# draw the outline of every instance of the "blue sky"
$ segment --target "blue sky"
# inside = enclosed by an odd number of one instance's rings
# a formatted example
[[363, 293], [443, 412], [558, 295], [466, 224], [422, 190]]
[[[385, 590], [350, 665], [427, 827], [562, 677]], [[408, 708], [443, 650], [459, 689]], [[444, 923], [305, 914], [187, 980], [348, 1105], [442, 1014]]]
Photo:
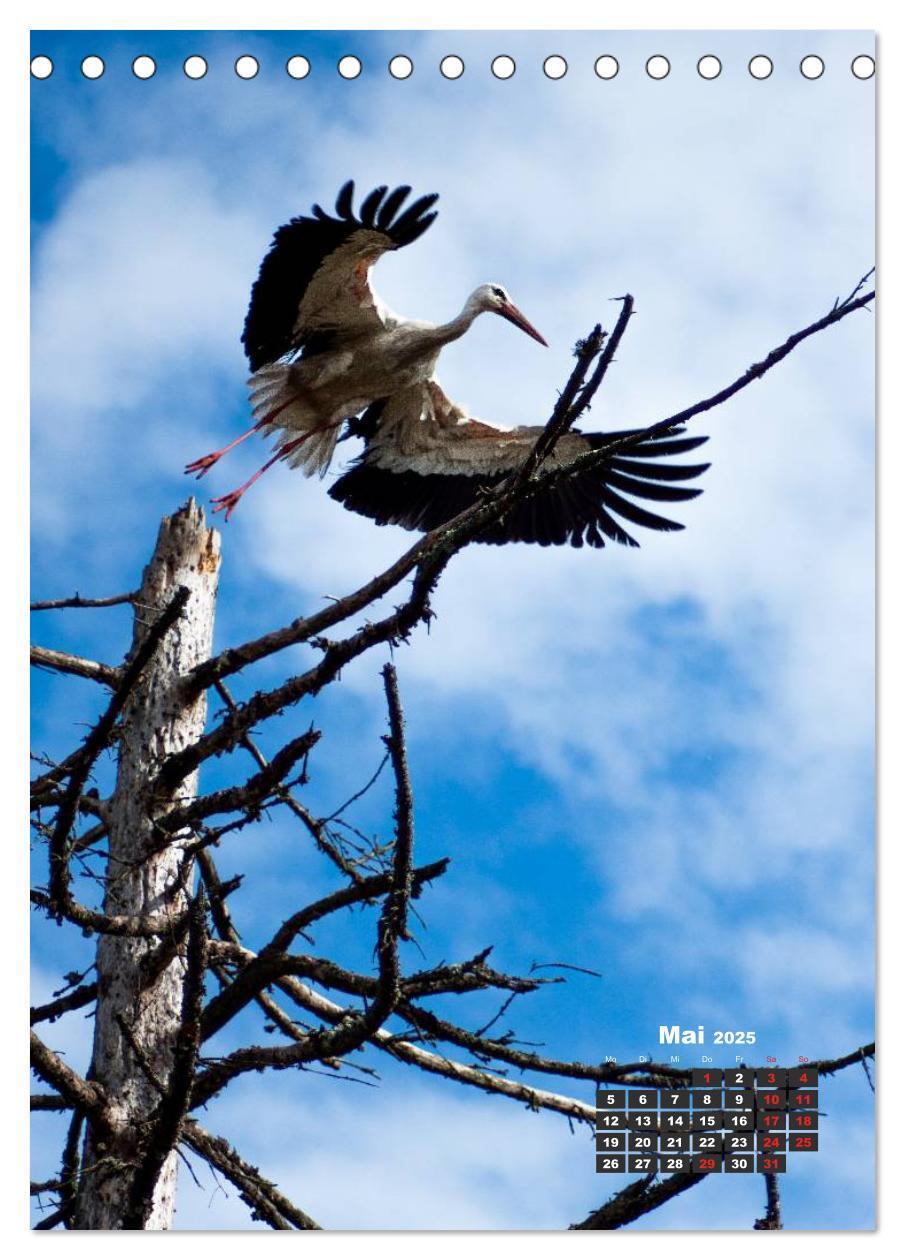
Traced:
[[[562, 34], [72, 32], [34, 36], [34, 50], [54, 58], [55, 75], [33, 86], [33, 594], [129, 590], [152, 545], [158, 519], [187, 496], [182, 465], [246, 427], [245, 366], [238, 339], [251, 280], [274, 227], [354, 176], [360, 188], [403, 182], [441, 194], [439, 221], [419, 243], [382, 263], [374, 281], [392, 307], [419, 318], [448, 319], [478, 282], [500, 280], [547, 338], [550, 351], [487, 319], [442, 356], [439, 377], [450, 395], [497, 424], [542, 423], [570, 366], [570, 346], [598, 320], [613, 320], [612, 295], [631, 290], [639, 309], [587, 427], [648, 423], [722, 385], [849, 289], [873, 261], [873, 88], [850, 75], [851, 58], [872, 48], [863, 33]], [[660, 1022], [757, 1029], [759, 1056], [837, 1055], [873, 1037], [873, 321], [860, 314], [817, 338], [699, 428], [712, 435], [704, 496], [682, 509], [685, 533], [644, 539], [641, 551], [472, 550], [454, 561], [436, 599], [437, 622], [395, 655], [408, 717], [418, 816], [418, 860], [452, 855], [451, 873], [420, 901], [427, 958], [465, 957], [494, 942], [499, 965], [517, 971], [553, 958], [600, 970], [517, 1003], [515, 1027], [559, 1057], [630, 1057], [653, 1050]], [[381, 1063], [379, 1092], [304, 1075], [242, 1082], [211, 1108], [210, 1120], [327, 1226], [556, 1228], [587, 1213], [612, 1187], [593, 1174], [589, 1141], [559, 1121]], [[253, 490], [225, 531], [217, 644], [240, 641], [344, 592], [395, 558], [410, 538], [343, 512], [318, 484], [279, 468]], [[873, 1218], [871, 1097], [858, 1071], [826, 1085], [827, 1150], [785, 1179], [789, 1227], [865, 1227]], [[307, 800], [325, 814], [364, 781], [381, 756], [380, 656], [346, 670], [341, 687], [274, 730], [265, 743], [311, 719], [324, 731]], [[280, 915], [333, 886], [331, 876], [284, 817], [221, 846], [220, 871], [247, 875], [233, 910], [253, 946]], [[649, 1220], [649, 1227], [746, 1228], [762, 1206], [760, 1180], [711, 1181]], [[35, 685], [36, 746], [65, 753], [99, 701], [90, 684], [38, 675]], [[36, 640], [115, 662], [128, 644], [128, 617], [119, 611], [41, 615]], [[243, 1224], [243, 1205], [183, 1180], [177, 1225], [191, 1229]], [[41, 997], [87, 948], [80, 938], [35, 928], [35, 994]], [[316, 949], [368, 967], [373, 925], [356, 915], [319, 934]], [[248, 443], [201, 484], [206, 495], [232, 489], [261, 459]], [[85, 1066], [87, 1026], [79, 1019], [53, 1026], [54, 1044]], [[387, 782], [360, 806], [359, 825], [385, 834], [390, 818]], [[845, 1142], [863, 1152], [866, 1170], [843, 1184], [828, 1157]], [[44, 1115], [36, 1120], [35, 1155], [52, 1165], [60, 1125]], [[276, 659], [236, 685], [237, 694], [280, 677], [292, 663]], [[773, 79], [757, 84], [744, 70], [755, 51], [774, 57]], [[707, 84], [693, 70], [702, 52], [721, 56], [724, 74]], [[652, 51], [671, 58], [672, 75], [653, 84], [642, 69]], [[495, 82], [487, 66], [498, 51], [517, 59], [515, 78]], [[409, 81], [390, 81], [385, 63], [399, 51], [416, 63]], [[312, 60], [311, 77], [293, 83], [281, 69], [292, 52]], [[443, 81], [435, 66], [450, 51], [467, 62], [462, 80]], [[550, 51], [568, 58], [567, 78], [548, 82], [539, 67]], [[603, 84], [591, 67], [603, 51], [619, 57], [620, 76]], [[334, 62], [348, 51], [364, 60], [359, 80], [339, 80]], [[209, 58], [207, 78], [188, 82], [180, 66], [190, 52]], [[261, 76], [245, 83], [231, 69], [242, 52], [259, 57]], [[105, 57], [106, 75], [88, 83], [77, 68], [87, 52]], [[157, 77], [136, 82], [129, 65], [142, 52], [158, 59]], [[797, 73], [803, 55], [821, 54], [828, 70], [814, 83]], [[337, 1183], [353, 1168], [366, 1189], [351, 1205]], [[456, 1015], [479, 1022], [485, 1007], [476, 1001]], [[204, 782], [214, 788], [233, 767], [221, 765]]]

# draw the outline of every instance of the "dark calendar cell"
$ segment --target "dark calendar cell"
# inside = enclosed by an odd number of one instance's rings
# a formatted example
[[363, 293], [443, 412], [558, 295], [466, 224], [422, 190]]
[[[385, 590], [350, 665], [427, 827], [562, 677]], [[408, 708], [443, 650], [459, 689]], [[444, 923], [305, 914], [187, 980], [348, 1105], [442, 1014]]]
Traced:
[[630, 1151], [644, 1151], [649, 1152], [656, 1151], [658, 1146], [658, 1137], [657, 1133], [642, 1132], [630, 1132], [628, 1135], [628, 1147]]
[[642, 1090], [632, 1089], [628, 1091], [627, 1106], [632, 1109], [656, 1108], [660, 1105], [658, 1091], [654, 1090]]
[[793, 1130], [812, 1130], [816, 1131], [818, 1127], [818, 1112], [796, 1111], [789, 1114], [789, 1127]]
[[626, 1169], [626, 1158], [623, 1153], [618, 1155], [597, 1155], [596, 1162], [596, 1168], [598, 1173], [625, 1173]]
[[777, 1174], [786, 1172], [786, 1155], [766, 1154], [758, 1156], [757, 1165], [757, 1171], [760, 1173], [773, 1173]]
[[598, 1089], [596, 1097], [597, 1098], [596, 1105], [598, 1109], [624, 1109], [626, 1102], [626, 1090], [607, 1091]]
[[626, 1137], [625, 1133], [597, 1133], [595, 1136], [595, 1142], [597, 1151], [603, 1153], [611, 1153], [621, 1151], [625, 1149], [626, 1141]]
[[784, 1110], [787, 1106], [788, 1095], [786, 1090], [770, 1089], [760, 1089], [756, 1091], [757, 1106], [765, 1110]]
[[692, 1155], [692, 1171], [700, 1173], [718, 1173], [722, 1171], [722, 1153], [708, 1153], [702, 1152]]
[[691, 1148], [691, 1135], [687, 1133], [660, 1133], [660, 1150], [665, 1153], [676, 1152], [688, 1152]]
[[692, 1124], [692, 1113], [684, 1111], [660, 1111], [660, 1133], [687, 1132], [691, 1130]]
[[732, 1089], [740, 1089], [749, 1090], [753, 1088], [755, 1083], [755, 1072], [753, 1069], [742, 1068], [738, 1069], [729, 1069], [725, 1070], [724, 1077], [726, 1087]]
[[691, 1135], [692, 1151], [696, 1153], [720, 1153], [723, 1149], [724, 1135], [720, 1132], [699, 1132]]
[[721, 1111], [708, 1111], [706, 1112], [698, 1112], [692, 1113], [692, 1127], [693, 1131], [721, 1130], [723, 1126], [723, 1117]]
[[727, 1109], [753, 1109], [755, 1105], [755, 1090], [742, 1090], [726, 1089], [724, 1092], [724, 1107]]
[[756, 1083], [759, 1088], [786, 1088], [787, 1084], [787, 1071], [784, 1069], [770, 1068], [764, 1068], [756, 1070]]
[[819, 1104], [819, 1094], [817, 1088], [813, 1089], [793, 1090], [789, 1092], [789, 1098], [788, 1105], [790, 1110], [809, 1109], [816, 1109]]
[[809, 1087], [813, 1088], [817, 1086], [818, 1082], [818, 1074], [816, 1068], [800, 1068], [798, 1069], [790, 1069], [788, 1073], [788, 1088], [795, 1089]]
[[699, 1088], [718, 1087], [722, 1086], [723, 1080], [723, 1073], [722, 1069], [707, 1068], [705, 1069], [692, 1069], [692, 1084], [693, 1088]]
[[734, 1131], [747, 1130], [754, 1131], [756, 1126], [755, 1119], [755, 1113], [751, 1111], [724, 1112], [724, 1127]]
[[690, 1104], [690, 1091], [686, 1089], [682, 1090], [662, 1089], [660, 1097], [660, 1107], [668, 1109], [687, 1109]]
[[771, 1131], [778, 1130], [785, 1131], [787, 1118], [786, 1113], [782, 1112], [764, 1111], [757, 1112], [757, 1128], [761, 1131]]
[[677, 1173], [688, 1173], [691, 1169], [691, 1157], [684, 1154], [661, 1154], [659, 1161], [659, 1168], [660, 1172], [667, 1175], [671, 1175]]
[[640, 1130], [647, 1130], [656, 1131], [658, 1127], [658, 1116], [656, 1111], [628, 1111], [627, 1116], [628, 1125], [631, 1129]]
[[624, 1112], [611, 1112], [606, 1111], [597, 1113], [596, 1122], [597, 1130], [624, 1129], [627, 1127], [626, 1117]]
[[719, 1089], [712, 1090], [700, 1089], [696, 1089], [692, 1091], [692, 1107], [696, 1109], [713, 1110], [722, 1108], [723, 1099], [723, 1091]]
[[658, 1165], [658, 1156], [654, 1153], [651, 1154], [640, 1152], [628, 1154], [628, 1168], [629, 1172], [638, 1173], [652, 1173], [657, 1171]]
[[752, 1132], [730, 1133], [725, 1134], [723, 1140], [724, 1150], [728, 1152], [751, 1151], [755, 1151], [755, 1135], [753, 1131]]
[[754, 1171], [755, 1163], [755, 1158], [753, 1154], [749, 1153], [744, 1153], [736, 1154], [726, 1153], [724, 1160], [724, 1171], [728, 1173], [749, 1173]]
[[799, 1152], [816, 1151], [818, 1148], [818, 1135], [815, 1131], [814, 1133], [793, 1133], [789, 1135], [789, 1150], [793, 1152]]
[[787, 1136], [785, 1132], [762, 1132], [757, 1134], [757, 1149], [762, 1152], [772, 1152], [774, 1153], [785, 1152], [787, 1148]]

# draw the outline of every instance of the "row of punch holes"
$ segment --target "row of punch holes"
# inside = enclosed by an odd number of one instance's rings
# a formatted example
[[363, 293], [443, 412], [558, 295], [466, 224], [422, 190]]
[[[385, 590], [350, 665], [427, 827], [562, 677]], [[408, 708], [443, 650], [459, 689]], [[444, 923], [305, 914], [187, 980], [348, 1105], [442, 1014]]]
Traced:
[[[723, 68], [720, 58], [707, 54], [698, 59], [696, 68], [699, 76], [707, 81], [719, 78]], [[511, 79], [516, 74], [516, 62], [510, 55], [499, 55], [490, 62], [490, 70], [494, 77], [503, 80]], [[644, 70], [652, 80], [666, 79], [672, 68], [668, 58], [658, 54], [647, 58]], [[750, 58], [747, 69], [753, 79], [767, 80], [774, 72], [774, 62], [763, 54]], [[391, 77], [400, 80], [408, 79], [415, 69], [411, 58], [401, 54], [390, 58], [387, 68]], [[619, 61], [613, 55], [601, 55], [594, 62], [594, 70], [599, 79], [613, 80], [620, 71]], [[799, 71], [804, 78], [814, 80], [821, 78], [826, 68], [823, 59], [812, 53], [799, 62]], [[439, 71], [444, 78], [454, 80], [465, 74], [465, 62], [458, 55], [448, 55], [439, 62]], [[362, 60], [353, 54], [339, 58], [336, 69], [340, 77], [349, 80], [358, 78], [363, 68]], [[870, 55], [862, 54], [854, 58], [850, 65], [851, 72], [857, 79], [868, 80], [875, 75], [875, 61]], [[554, 54], [543, 60], [543, 74], [550, 79], [557, 80], [565, 77], [569, 68], [565, 58]], [[236, 58], [234, 69], [237, 76], [246, 80], [255, 78], [260, 70], [260, 62], [250, 54]], [[285, 71], [292, 79], [305, 79], [313, 68], [305, 56], [294, 55], [285, 63]], [[157, 71], [157, 64], [151, 56], [141, 55], [132, 60], [132, 72], [137, 79], [151, 79]], [[90, 54], [81, 61], [82, 76], [91, 80], [100, 79], [106, 68], [103, 58]], [[204, 57], [193, 55], [185, 59], [182, 69], [188, 78], [197, 80], [207, 75], [208, 63]], [[32, 76], [37, 79], [50, 78], [54, 68], [52, 60], [43, 54], [32, 58], [30, 65]]]

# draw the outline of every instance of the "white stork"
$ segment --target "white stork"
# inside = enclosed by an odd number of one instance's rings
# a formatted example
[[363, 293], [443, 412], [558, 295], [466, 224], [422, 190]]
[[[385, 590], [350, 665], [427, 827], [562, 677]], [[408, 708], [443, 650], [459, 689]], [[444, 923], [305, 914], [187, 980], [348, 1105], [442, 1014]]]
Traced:
[[[474, 502], [481, 492], [520, 468], [542, 431], [539, 427], [498, 428], [473, 418], [446, 397], [433, 375], [442, 347], [464, 335], [479, 314], [489, 310], [504, 317], [543, 345], [547, 344], [499, 284], [482, 284], [470, 295], [457, 318], [440, 325], [400, 318], [383, 305], [370, 286], [370, 269], [381, 254], [416, 241], [434, 221], [436, 193], [419, 198], [403, 211], [410, 187], [374, 189], [354, 214], [354, 184], [349, 180], [338, 193], [335, 218], [315, 204], [311, 216], [296, 217], [277, 231], [253, 288], [242, 339], [253, 374], [249, 383], [255, 426], [223, 448], [186, 466], [201, 477], [229, 450], [258, 430], [277, 435], [276, 452], [243, 486], [213, 501], [229, 517], [246, 490], [279, 459], [310, 474], [327, 472], [341, 431], [366, 439], [363, 453], [329, 491], [332, 498], [379, 523], [426, 531], [442, 524]], [[480, 541], [604, 546], [605, 538], [632, 546], [638, 545], [614, 517], [658, 531], [684, 528], [631, 500], [681, 501], [701, 492], [675, 483], [698, 477], [709, 465], [675, 465], [661, 460], [697, 448], [707, 437], [652, 439], [590, 471], [560, 482], [517, 507], [480, 537]], [[629, 433], [581, 433], [572, 429], [560, 438], [546, 466], [563, 462]]]

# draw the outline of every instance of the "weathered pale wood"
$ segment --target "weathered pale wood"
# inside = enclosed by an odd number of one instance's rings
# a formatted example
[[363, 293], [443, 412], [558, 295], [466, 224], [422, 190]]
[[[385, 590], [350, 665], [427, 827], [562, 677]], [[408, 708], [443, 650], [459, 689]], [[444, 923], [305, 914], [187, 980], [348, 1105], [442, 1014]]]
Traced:
[[[109, 858], [105, 910], [111, 914], [180, 914], [187, 905], [185, 888], [176, 887], [183, 856], [179, 841], [156, 853], [151, 818], [196, 795], [197, 773], [190, 776], [170, 794], [149, 801], [148, 788], [165, 758], [193, 741], [203, 732], [207, 702], [204, 693], [187, 704], [179, 697], [178, 679], [210, 656], [219, 566], [219, 535], [206, 526], [202, 509], [191, 499], [184, 508], [162, 521], [155, 551], [145, 571], [136, 606], [132, 651], [137, 650], [150, 624], [182, 585], [192, 591], [183, 615], [165, 637], [129, 701], [123, 715], [116, 786], [109, 810]], [[165, 1085], [169, 1077], [182, 1000], [183, 942], [169, 965], [149, 981], [142, 973], [142, 961], [160, 942], [104, 936], [97, 952], [98, 995], [92, 1073], [113, 1102], [115, 1121], [124, 1128], [115, 1150], [105, 1150], [90, 1132], [86, 1140], [83, 1179], [77, 1206], [75, 1228], [97, 1230], [123, 1229], [141, 1125], [160, 1099], [150, 1074]], [[173, 1217], [176, 1174], [175, 1152], [166, 1160], [155, 1189], [147, 1230], [169, 1229]], [[141, 1050], [142, 1065], [131, 1046], [120, 1021], [126, 1022]]]

